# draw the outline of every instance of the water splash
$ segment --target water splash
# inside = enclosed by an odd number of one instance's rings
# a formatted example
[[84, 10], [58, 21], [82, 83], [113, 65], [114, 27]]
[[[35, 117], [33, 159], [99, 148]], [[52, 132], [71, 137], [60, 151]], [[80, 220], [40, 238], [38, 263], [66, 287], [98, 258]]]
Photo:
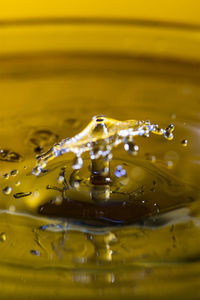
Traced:
[[74, 153], [76, 157], [73, 164], [73, 168], [76, 170], [81, 168], [83, 163], [81, 156], [84, 152], [89, 152], [91, 160], [97, 160], [103, 158], [104, 161], [108, 161], [112, 159], [111, 150], [124, 142], [124, 149], [131, 154], [136, 155], [140, 148], [134, 143], [134, 138], [138, 136], [149, 137], [150, 133], [162, 136], [168, 140], [172, 140], [173, 138], [174, 125], [170, 124], [165, 130], [156, 124], [151, 124], [149, 120], [145, 121], [130, 120], [124, 121], [120, 121], [104, 117], [105, 116], [96, 116], [92, 120], [84, 130], [72, 138], [67, 138], [56, 144], [45, 153], [37, 157], [37, 166], [33, 170], [33, 175], [39, 176], [46, 166], [48, 162], [59, 156], [70, 152]]

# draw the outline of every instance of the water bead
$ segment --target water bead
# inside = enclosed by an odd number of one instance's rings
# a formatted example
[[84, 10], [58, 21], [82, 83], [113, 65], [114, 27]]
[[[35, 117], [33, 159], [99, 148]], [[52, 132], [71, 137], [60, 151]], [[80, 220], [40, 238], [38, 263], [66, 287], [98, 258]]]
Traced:
[[185, 139], [181, 141], [181, 143], [183, 147], [187, 147], [188, 143], [188, 141], [189, 140]]
[[2, 192], [6, 195], [8, 195], [12, 192], [12, 188], [10, 186], [6, 186], [8, 187], [3, 188]]

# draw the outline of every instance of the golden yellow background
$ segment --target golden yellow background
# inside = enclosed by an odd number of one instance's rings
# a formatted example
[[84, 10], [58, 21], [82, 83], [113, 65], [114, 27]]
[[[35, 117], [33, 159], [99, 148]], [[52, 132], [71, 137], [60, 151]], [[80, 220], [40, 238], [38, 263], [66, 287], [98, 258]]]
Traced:
[[11, 1], [1, 1], [0, 10], [0, 20], [19, 19], [33, 18], [63, 17], [102, 17], [117, 18], [115, 17], [124, 18], [142, 18], [154, 20], [161, 20], [177, 22], [188, 22], [196, 24], [200, 24], [200, 18], [199, 14], [200, 10], [200, 4], [199, 0], [188, 1], [188, 0], [165, 1], [153, 0], [139, 0], [113, 1], [106, 1], [108, 0], [100, 1], [89, 0], [79, 1], [68, 1], [64, 0], [52, 1], [45, 1], [37, 0], [33, 1], [18, 0], [20, 1], [13, 0]]

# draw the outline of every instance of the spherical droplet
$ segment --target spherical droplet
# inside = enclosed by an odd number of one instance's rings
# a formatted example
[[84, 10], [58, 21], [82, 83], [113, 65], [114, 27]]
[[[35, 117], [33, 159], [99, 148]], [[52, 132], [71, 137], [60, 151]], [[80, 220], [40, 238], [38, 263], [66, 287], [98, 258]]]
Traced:
[[181, 141], [182, 146], [185, 147], [188, 145], [188, 141], [189, 140], [185, 139]]
[[9, 179], [9, 174], [7, 173], [3, 175], [4, 180], [5, 179]]
[[8, 186], [6, 187], [1, 191], [6, 195], [8, 195], [12, 192], [12, 188], [10, 186]]

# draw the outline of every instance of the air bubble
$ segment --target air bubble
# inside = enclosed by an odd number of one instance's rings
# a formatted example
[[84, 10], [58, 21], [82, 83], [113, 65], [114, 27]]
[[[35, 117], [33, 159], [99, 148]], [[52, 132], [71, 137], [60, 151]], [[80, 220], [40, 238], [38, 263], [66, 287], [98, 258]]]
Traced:
[[12, 188], [10, 186], [8, 186], [6, 187], [1, 191], [6, 195], [8, 195], [12, 192]]

